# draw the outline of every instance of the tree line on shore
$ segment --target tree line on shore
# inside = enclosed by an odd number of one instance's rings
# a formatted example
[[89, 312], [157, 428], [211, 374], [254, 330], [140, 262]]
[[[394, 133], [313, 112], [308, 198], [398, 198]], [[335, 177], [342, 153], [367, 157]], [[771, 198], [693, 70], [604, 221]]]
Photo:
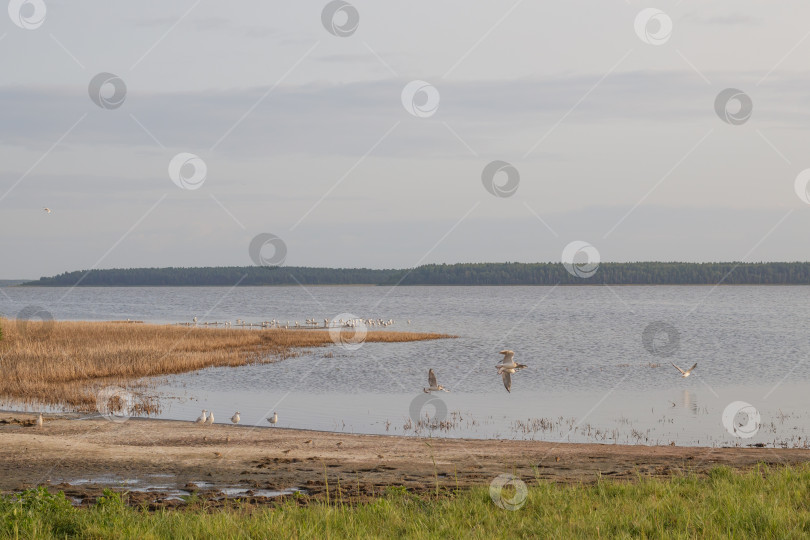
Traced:
[[412, 269], [319, 268], [311, 267], [228, 267], [103, 269], [67, 272], [22, 284], [28, 286], [232, 286], [301, 285], [589, 285], [676, 285], [757, 284], [790, 285], [810, 284], [810, 262], [735, 263], [632, 262], [628, 263], [602, 263], [589, 278], [575, 276], [562, 263], [472, 263], [423, 265]]

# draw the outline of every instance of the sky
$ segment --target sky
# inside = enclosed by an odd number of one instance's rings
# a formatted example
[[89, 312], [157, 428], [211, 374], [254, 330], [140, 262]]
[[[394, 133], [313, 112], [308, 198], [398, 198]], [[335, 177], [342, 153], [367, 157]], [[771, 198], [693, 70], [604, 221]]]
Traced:
[[[234, 5], [205, 0], [135, 2], [11, 0], [0, 30], [0, 279], [31, 278], [93, 268], [255, 265], [249, 246], [257, 234], [273, 235], [284, 245], [284, 265], [389, 268], [453, 262], [558, 262], [573, 241], [590, 245], [602, 261], [810, 261], [810, 205], [802, 172], [810, 167], [809, 5], [805, 2], [700, 1], [504, 2], [242, 1]], [[261, 252], [274, 265], [276, 243]]]

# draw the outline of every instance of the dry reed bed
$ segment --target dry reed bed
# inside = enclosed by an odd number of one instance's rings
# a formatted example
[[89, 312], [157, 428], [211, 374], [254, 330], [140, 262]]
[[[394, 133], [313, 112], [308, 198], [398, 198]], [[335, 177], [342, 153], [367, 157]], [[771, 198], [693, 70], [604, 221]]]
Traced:
[[[328, 331], [302, 331], [278, 329], [252, 330], [178, 327], [146, 324], [116, 324], [111, 322], [21, 321], [0, 318], [3, 335], [0, 345], [0, 399], [65, 406], [73, 410], [88, 412], [96, 410], [96, 402], [100, 389], [111, 386], [125, 387], [135, 396], [133, 412], [146, 413], [158, 412], [157, 397], [147, 393], [143, 378], [188, 372], [209, 367], [234, 366], [275, 361], [297, 355], [303, 349], [335, 344]], [[409, 342], [455, 337], [436, 333], [372, 331], [365, 336], [364, 342]], [[351, 340], [353, 330], [340, 334], [344, 341]]]

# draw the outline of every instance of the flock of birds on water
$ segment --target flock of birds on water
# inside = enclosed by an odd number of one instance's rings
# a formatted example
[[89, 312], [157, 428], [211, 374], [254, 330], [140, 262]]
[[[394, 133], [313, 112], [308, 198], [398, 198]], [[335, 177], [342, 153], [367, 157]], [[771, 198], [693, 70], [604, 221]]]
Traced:
[[[298, 321], [289, 321], [283, 322], [276, 319], [256, 323], [238, 319], [233, 323], [229, 321], [221, 322], [217, 321], [209, 322], [198, 322], [198, 318], [195, 315], [190, 323], [176, 323], [180, 325], [191, 326], [222, 326], [229, 327], [233, 326], [246, 327], [254, 327], [284, 329], [297, 328], [334, 328], [381, 327], [387, 327], [394, 324], [394, 319], [370, 319], [358, 318], [345, 320], [341, 318], [337, 320], [323, 319], [323, 325], [315, 318], [308, 319], [302, 324]], [[407, 324], [410, 325], [411, 321], [407, 319]]]

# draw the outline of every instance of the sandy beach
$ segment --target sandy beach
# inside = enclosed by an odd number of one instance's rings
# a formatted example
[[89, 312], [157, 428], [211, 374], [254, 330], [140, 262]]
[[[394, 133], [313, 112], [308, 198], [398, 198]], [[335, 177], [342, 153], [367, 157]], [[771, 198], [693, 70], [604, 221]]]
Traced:
[[77, 415], [46, 415], [44, 427], [36, 428], [33, 414], [0, 412], [0, 436], [4, 450], [0, 456], [0, 491], [9, 492], [44, 484], [64, 491], [78, 503], [89, 503], [107, 487], [124, 490], [136, 486], [158, 486], [162, 489], [131, 492], [131, 500], [156, 507], [180, 504], [180, 500], [168, 496], [172, 488], [193, 492], [217, 502], [223, 487], [248, 489], [245, 497], [259, 503], [273, 501], [252, 496], [252, 490], [304, 489], [308, 497], [324, 498], [328, 492], [356, 501], [380, 494], [387, 486], [403, 486], [417, 493], [487, 484], [500, 473], [508, 472], [527, 480], [542, 478], [557, 482], [594, 482], [600, 477], [631, 480], [641, 475], [661, 477], [692, 472], [700, 474], [720, 464], [743, 470], [764, 463], [772, 465], [801, 463], [810, 459], [810, 451], [799, 449], [678, 447], [493, 440], [445, 439], [347, 434], [291, 429], [225, 425], [201, 426], [194, 423], [133, 418], [119, 423], [102, 418], [82, 419]]

